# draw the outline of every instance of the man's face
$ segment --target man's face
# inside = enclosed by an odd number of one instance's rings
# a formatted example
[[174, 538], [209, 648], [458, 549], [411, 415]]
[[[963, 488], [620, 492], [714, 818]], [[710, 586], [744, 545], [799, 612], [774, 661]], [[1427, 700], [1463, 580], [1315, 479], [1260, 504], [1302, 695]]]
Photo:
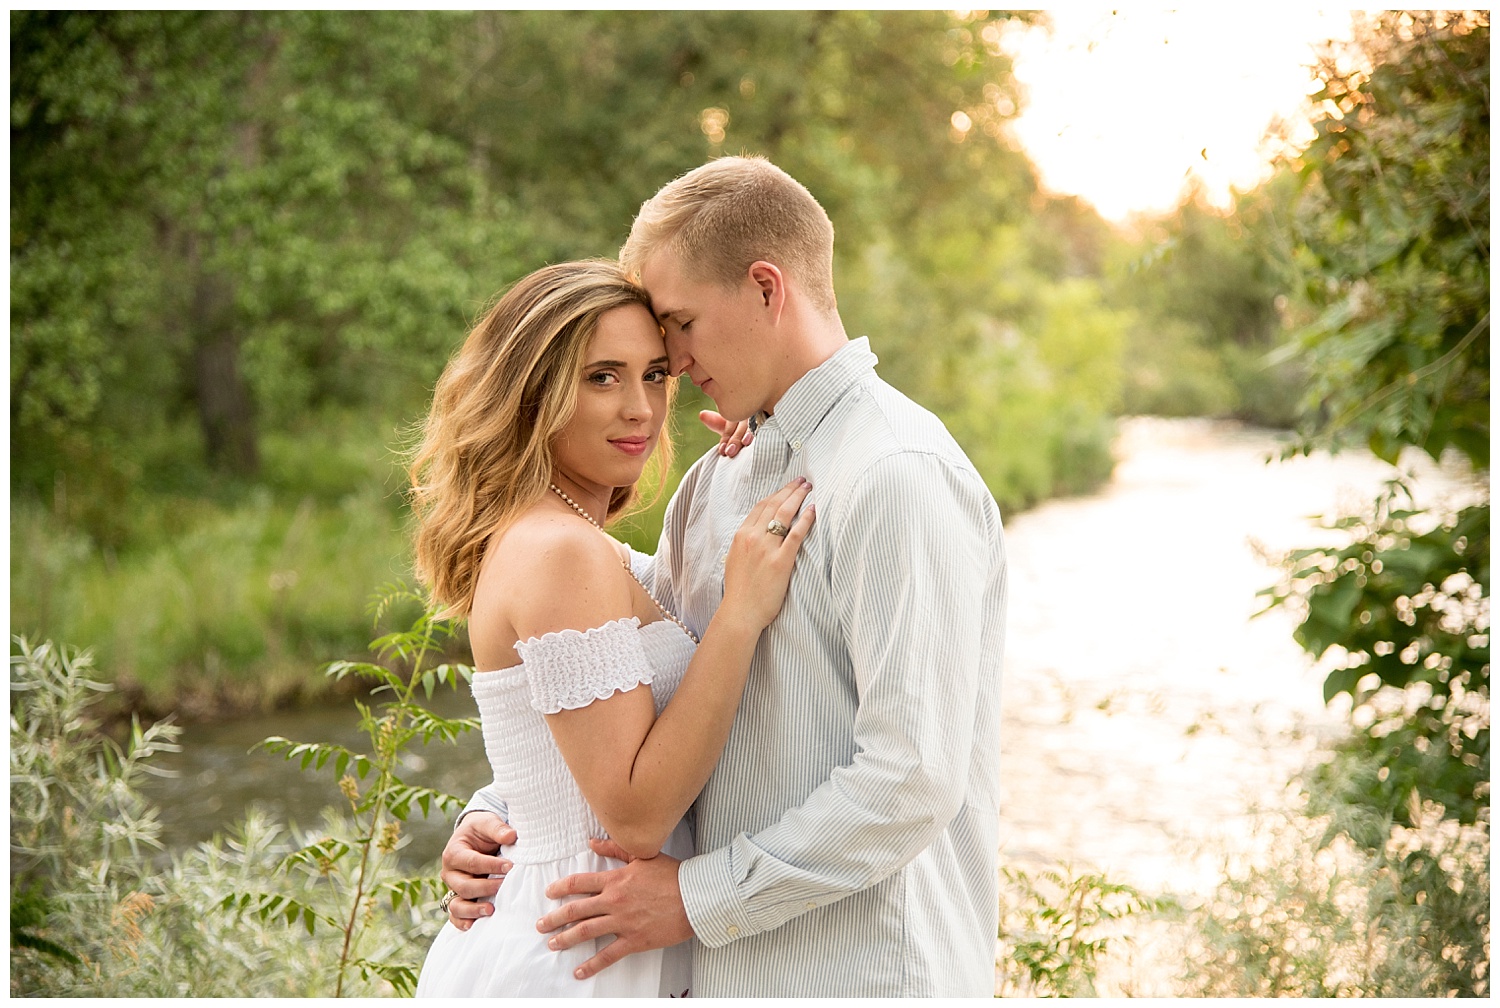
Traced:
[[663, 249], [651, 256], [642, 267], [642, 282], [652, 297], [653, 307], [663, 328], [672, 374], [686, 376], [714, 400], [719, 412], [731, 420], [743, 420], [768, 407], [776, 391], [761, 329], [768, 323], [760, 288], [746, 276], [737, 286], [727, 287], [686, 276], [673, 252]]

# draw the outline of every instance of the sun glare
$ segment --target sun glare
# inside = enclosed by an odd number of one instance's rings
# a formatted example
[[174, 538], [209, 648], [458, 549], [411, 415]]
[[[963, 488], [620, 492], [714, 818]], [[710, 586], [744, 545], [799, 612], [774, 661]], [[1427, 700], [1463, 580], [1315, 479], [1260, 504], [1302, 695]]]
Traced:
[[1107, 218], [1121, 222], [1133, 213], [1170, 210], [1195, 175], [1211, 203], [1227, 206], [1233, 187], [1245, 191], [1269, 176], [1269, 160], [1279, 143], [1267, 133], [1274, 127], [1293, 144], [1311, 139], [1307, 95], [1315, 89], [1311, 72], [1319, 42], [1350, 37], [1351, 12], [1283, 8], [1203, 7], [1172, 11], [1146, 11], [1075, 7], [1049, 12], [1051, 31], [1038, 27], [1010, 29], [1004, 38], [1026, 101], [1012, 131], [1036, 165], [1046, 190], [1081, 196]]

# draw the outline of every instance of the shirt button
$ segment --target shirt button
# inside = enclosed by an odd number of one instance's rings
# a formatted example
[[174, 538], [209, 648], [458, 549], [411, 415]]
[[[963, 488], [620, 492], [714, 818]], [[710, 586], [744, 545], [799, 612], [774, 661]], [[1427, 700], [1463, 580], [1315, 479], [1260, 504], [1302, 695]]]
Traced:
[[806, 903], [806, 909], [810, 909], [809, 910], [817, 908], [817, 903], [810, 901]]
[[734, 925], [729, 925], [726, 930], [728, 935], [731, 937], [737, 937], [739, 933], [738, 927]]
[[800, 439], [791, 441], [791, 447], [795, 450], [800, 450], [802, 447], [802, 443]]

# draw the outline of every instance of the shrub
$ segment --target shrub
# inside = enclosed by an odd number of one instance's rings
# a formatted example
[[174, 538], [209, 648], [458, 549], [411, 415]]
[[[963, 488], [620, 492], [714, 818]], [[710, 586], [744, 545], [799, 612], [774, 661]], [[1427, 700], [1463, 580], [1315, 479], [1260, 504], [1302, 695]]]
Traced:
[[1363, 806], [1340, 801], [1341, 781], [1376, 775], [1378, 764], [1356, 746], [1345, 745], [1304, 775], [1310, 786], [1308, 805], [1262, 825], [1258, 859], [1237, 865], [1226, 862], [1223, 881], [1211, 897], [1188, 911], [1183, 993], [1195, 997], [1307, 997], [1484, 996], [1488, 991], [1488, 828], [1462, 827], [1430, 807], [1416, 830], [1370, 821]]
[[[113, 687], [94, 678], [92, 654], [16, 639], [11, 666], [11, 811], [12, 995], [93, 997], [385, 995], [410, 991], [417, 958], [441, 925], [435, 863], [406, 878], [393, 855], [407, 843], [398, 826], [412, 805], [451, 807], [458, 799], [407, 787], [389, 772], [402, 747], [419, 737], [453, 737], [472, 723], [436, 719], [414, 704], [414, 691], [459, 673], [421, 670], [422, 635], [433, 636], [425, 614], [417, 631], [387, 635], [380, 643], [417, 671], [394, 698], [374, 709], [362, 706], [363, 722], [372, 735], [372, 756], [349, 753], [353, 797], [349, 814], [327, 811], [320, 830], [292, 833], [253, 808], [238, 827], [188, 852], [163, 853], [157, 812], [138, 790], [155, 754], [176, 749], [176, 726], [133, 724], [123, 743], [101, 734], [92, 713]], [[321, 767], [327, 747], [314, 744], [294, 753]], [[378, 667], [338, 664], [331, 674], [373, 675]], [[376, 774], [361, 791], [356, 778], [362, 765]], [[310, 933], [289, 934], [288, 924]]]

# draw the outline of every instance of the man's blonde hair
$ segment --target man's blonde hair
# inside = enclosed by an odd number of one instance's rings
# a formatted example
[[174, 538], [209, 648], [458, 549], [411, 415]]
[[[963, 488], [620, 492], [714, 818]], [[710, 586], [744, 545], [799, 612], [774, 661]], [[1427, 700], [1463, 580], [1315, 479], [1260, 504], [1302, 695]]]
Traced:
[[780, 267], [820, 310], [830, 314], [837, 309], [832, 278], [833, 227], [826, 213], [804, 186], [761, 156], [741, 156], [716, 159], [670, 182], [642, 206], [620, 255], [621, 265], [636, 278], [647, 260], [660, 249], [669, 248], [681, 266], [698, 278], [729, 286], [739, 283], [752, 263], [762, 259]]

